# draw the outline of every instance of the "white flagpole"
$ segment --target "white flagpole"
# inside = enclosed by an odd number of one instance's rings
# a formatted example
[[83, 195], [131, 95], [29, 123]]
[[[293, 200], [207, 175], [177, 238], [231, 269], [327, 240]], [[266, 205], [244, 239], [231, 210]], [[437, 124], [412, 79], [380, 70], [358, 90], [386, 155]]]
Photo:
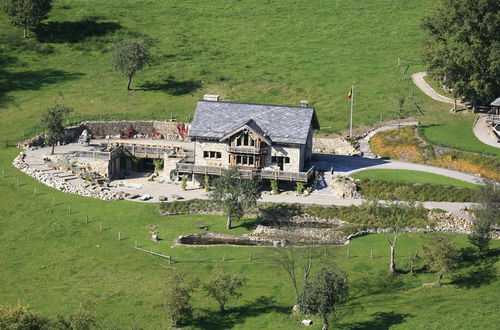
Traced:
[[352, 138], [352, 126], [353, 114], [354, 96], [354, 85], [352, 85], [351, 94], [351, 101], [350, 118], [350, 130], [349, 137]]

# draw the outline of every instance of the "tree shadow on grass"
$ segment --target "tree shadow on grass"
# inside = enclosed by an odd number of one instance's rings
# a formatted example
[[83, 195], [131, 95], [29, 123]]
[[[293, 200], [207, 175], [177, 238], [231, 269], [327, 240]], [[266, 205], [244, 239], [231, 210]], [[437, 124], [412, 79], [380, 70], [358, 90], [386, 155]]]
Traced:
[[344, 329], [361, 330], [366, 330], [387, 329], [394, 325], [400, 324], [404, 322], [407, 317], [411, 317], [411, 314], [404, 314], [392, 312], [378, 312], [372, 315], [373, 319], [369, 321], [351, 323], [340, 328]]
[[234, 327], [238, 324], [243, 323], [247, 318], [256, 317], [262, 314], [273, 313], [289, 314], [292, 309], [288, 306], [277, 306], [274, 298], [266, 296], [261, 296], [254, 301], [246, 303], [245, 305], [228, 309], [224, 315], [218, 313], [210, 310], [203, 310], [201, 315], [193, 319], [190, 325], [192, 325], [198, 328], [207, 329], [229, 329]]
[[240, 228], [238, 227], [244, 228], [248, 230], [252, 230], [255, 229], [260, 222], [260, 220], [258, 219], [246, 219], [248, 220], [244, 220], [237, 222], [233, 223], [233, 228]]
[[84, 74], [76, 72], [71, 73], [60, 70], [46, 69], [41, 70], [32, 70], [17, 72], [1, 72], [2, 76], [0, 79], [0, 99], [2, 92], [17, 91], [38, 90], [47, 85], [78, 79], [84, 75]]
[[353, 298], [357, 299], [362, 297], [367, 296], [378, 294], [383, 294], [392, 293], [408, 289], [407, 288], [407, 285], [401, 277], [393, 276], [387, 274], [382, 275], [368, 275], [361, 278], [361, 280], [357, 281], [355, 286], [352, 287], [353, 293]]
[[477, 266], [473, 266], [466, 270], [455, 275], [451, 283], [459, 287], [468, 289], [477, 288], [491, 283], [496, 280], [497, 274], [494, 261], [489, 260]]
[[142, 84], [138, 90], [149, 91], [163, 91], [169, 94], [174, 96], [178, 96], [192, 93], [201, 87], [201, 83], [197, 81], [192, 80], [178, 81], [172, 78], [168, 78], [162, 82], [146, 82]]
[[120, 24], [113, 22], [96, 22], [100, 17], [87, 17], [79, 21], [69, 22], [49, 22], [38, 26], [35, 31], [38, 42], [67, 43], [75, 43], [80, 42], [89, 37], [100, 37], [116, 31], [122, 28]]

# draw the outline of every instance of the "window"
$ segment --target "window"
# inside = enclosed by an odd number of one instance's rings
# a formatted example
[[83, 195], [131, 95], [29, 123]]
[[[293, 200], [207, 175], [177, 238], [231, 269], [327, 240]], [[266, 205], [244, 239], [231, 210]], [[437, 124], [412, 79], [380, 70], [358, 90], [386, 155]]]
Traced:
[[237, 137], [236, 140], [236, 146], [255, 146], [255, 141], [249, 133], [244, 133]]
[[236, 158], [236, 165], [251, 166], [253, 166], [255, 163], [255, 157], [253, 156], [243, 156], [237, 155]]
[[211, 151], [205, 151], [203, 152], [203, 156], [204, 158], [215, 159], [221, 159], [222, 157], [221, 152]]
[[272, 162], [275, 163], [279, 163], [283, 162], [285, 164], [289, 164], [290, 162], [290, 157], [276, 156], [272, 156], [271, 159]]

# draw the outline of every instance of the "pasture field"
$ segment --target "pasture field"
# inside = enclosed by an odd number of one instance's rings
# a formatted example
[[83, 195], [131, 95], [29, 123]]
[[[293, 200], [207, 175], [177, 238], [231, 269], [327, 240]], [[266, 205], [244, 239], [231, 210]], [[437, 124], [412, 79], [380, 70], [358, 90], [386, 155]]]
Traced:
[[[419, 28], [419, 19], [437, 0], [420, 0], [408, 2], [398, 0], [338, 1], [318, 1], [307, 3], [274, 0], [263, 3], [257, 0], [230, 2], [219, 0], [207, 2], [196, 0], [166, 2], [157, 0], [96, 2], [80, 0], [56, 0], [50, 17], [34, 37], [24, 42], [21, 30], [10, 26], [6, 16], [0, 14], [2, 75], [0, 79], [2, 116], [0, 139], [20, 137], [27, 128], [36, 124], [41, 110], [55, 103], [63, 103], [75, 108], [75, 114], [111, 114], [125, 118], [156, 118], [188, 120], [193, 114], [196, 101], [205, 93], [220, 94], [224, 100], [261, 103], [298, 104], [301, 99], [307, 99], [317, 110], [324, 132], [344, 130], [347, 126], [349, 107], [347, 94], [354, 83], [356, 103], [354, 125], [370, 124], [380, 120], [397, 118], [398, 98], [406, 97], [407, 115], [417, 114], [412, 109], [411, 83], [402, 79], [402, 71], [397, 65], [398, 57], [412, 65], [410, 70], [419, 69], [418, 47], [423, 35]], [[121, 41], [135, 38], [144, 39], [150, 46], [155, 62], [133, 79], [134, 92], [125, 92], [126, 79], [110, 70], [110, 61], [115, 45]], [[415, 94], [420, 103], [422, 95]]]
[[[220, 94], [223, 100], [262, 103], [297, 104], [305, 98], [317, 109], [323, 133], [339, 132], [347, 127], [349, 104], [346, 96], [352, 84], [356, 86], [355, 126], [398, 117], [398, 99], [405, 97], [404, 116], [416, 115], [412, 101], [418, 102], [425, 113], [417, 118], [427, 125], [453, 126], [456, 122], [473, 123], [474, 116], [466, 114], [450, 115], [448, 106], [428, 99], [405, 79], [396, 63], [399, 57], [410, 65], [408, 73], [422, 70], [417, 50], [423, 37], [418, 21], [437, 0], [391, 0], [290, 2], [285, 0], [258, 1], [142, 0], [105, 1], [55, 0], [51, 16], [34, 37], [22, 41], [22, 30], [11, 27], [4, 15], [0, 13], [0, 141], [19, 139], [33, 131], [41, 111], [55, 103], [62, 103], [75, 108], [72, 116], [107, 115], [117, 118], [190, 120], [197, 101], [205, 93]], [[6, 175], [0, 179], [0, 293], [3, 303], [28, 305], [50, 316], [74, 310], [82, 298], [96, 302], [96, 311], [106, 328], [165, 329], [165, 320], [154, 305], [162, 302], [162, 292], [172, 269], [183, 269], [191, 276], [206, 278], [213, 267], [224, 258], [223, 267], [250, 278], [241, 300], [228, 302], [229, 315], [223, 318], [216, 313], [216, 304], [198, 291], [194, 295], [195, 317], [186, 329], [300, 329], [300, 319], [289, 316], [294, 296], [283, 272], [265, 262], [262, 256], [273, 250], [268, 248], [226, 247], [197, 248], [173, 246], [173, 240], [180, 235], [197, 232], [196, 221], [204, 221], [211, 231], [226, 233], [224, 217], [199, 215], [162, 217], [154, 204], [100, 201], [62, 193], [42, 185], [13, 168], [10, 162], [20, 150], [0, 147], [0, 168]], [[348, 272], [353, 297], [335, 320], [335, 327], [342, 329], [386, 329], [474, 328], [493, 329], [500, 321], [496, 312], [500, 306], [496, 293], [500, 288], [496, 275], [500, 266], [494, 259], [487, 270], [488, 276], [478, 276], [473, 265], [465, 270], [461, 281], [438, 288], [423, 288], [421, 283], [433, 281], [436, 275], [423, 271], [415, 275], [403, 274], [393, 281], [386, 278], [389, 251], [384, 236], [374, 235], [354, 240], [350, 245], [331, 249], [321, 263], [334, 263]], [[133, 79], [133, 92], [125, 92], [126, 79], [111, 71], [110, 61], [115, 45], [124, 39], [142, 38], [150, 47], [154, 62]], [[426, 234], [403, 235], [397, 254], [399, 267], [405, 271], [410, 254], [422, 250]], [[163, 259], [133, 249], [135, 239], [144, 248], [170, 255], [201, 260], [169, 263]], [[147, 225], [157, 225], [163, 240], [160, 244], [149, 241]], [[241, 234], [250, 230], [253, 219], [248, 219], [229, 233]], [[460, 247], [469, 246], [464, 235], [451, 235]], [[471, 135], [464, 135], [454, 143], [472, 144]], [[448, 137], [436, 134], [438, 142]]]
[[[165, 321], [154, 305], [162, 302], [162, 289], [167, 283], [168, 274], [174, 269], [183, 269], [190, 275], [205, 279], [216, 262], [205, 262], [206, 260], [221, 261], [222, 266], [228, 270], [242, 274], [250, 279], [241, 299], [228, 304], [229, 315], [223, 318], [216, 313], [216, 305], [199, 291], [195, 293], [193, 301], [197, 313], [186, 329], [256, 329], [300, 329], [300, 318], [288, 316], [293, 302], [293, 293], [284, 273], [264, 261], [263, 254], [272, 252], [272, 248], [222, 247], [205, 248], [171, 247], [173, 239], [181, 234], [197, 232], [196, 221], [205, 221], [211, 231], [224, 232], [224, 216], [160, 216], [155, 205], [129, 202], [105, 202], [59, 192], [44, 186], [9, 166], [9, 160], [19, 151], [14, 149], [0, 149], [0, 168], [5, 171], [5, 177], [0, 179], [0, 248], [3, 252], [0, 258], [0, 295], [4, 303], [22, 303], [51, 316], [73, 310], [82, 299], [90, 299], [96, 303], [96, 313], [107, 328], [165, 329]], [[404, 274], [391, 281], [384, 277], [388, 267], [389, 250], [383, 235], [372, 235], [352, 241], [351, 245], [329, 249], [327, 256], [321, 258], [321, 263], [333, 263], [347, 271], [351, 285], [352, 298], [335, 320], [334, 328], [347, 329], [383, 329], [390, 326], [396, 329], [418, 329], [441, 328], [468, 329], [473, 328], [494, 329], [499, 320], [496, 311], [500, 306], [496, 294], [500, 286], [495, 274], [499, 271], [499, 264], [493, 260], [488, 267], [480, 271], [474, 266], [462, 270], [460, 280], [442, 287], [421, 287], [422, 283], [433, 281], [436, 275], [422, 270], [415, 275]], [[409, 256], [417, 250], [421, 254], [426, 235], [420, 234], [402, 235], [397, 255], [398, 268], [406, 270]], [[142, 247], [178, 257], [200, 258], [201, 262], [185, 261], [168, 264], [166, 260], [132, 249], [136, 238]], [[148, 241], [147, 225], [156, 224], [163, 240], [160, 244]], [[451, 235], [459, 246], [469, 246], [464, 235]], [[251, 219], [230, 233], [238, 234], [246, 232]], [[122, 241], [117, 240], [117, 232], [122, 232]], [[85, 215], [90, 215], [90, 223], [85, 223]], [[99, 222], [103, 223], [103, 231], [99, 232]], [[370, 258], [370, 250], [374, 250], [374, 259]], [[251, 251], [253, 256], [250, 262], [247, 257]], [[499, 248], [499, 242], [494, 242], [493, 247]], [[320, 329], [318, 322], [312, 329]], [[52, 197], [56, 203], [52, 208]], [[18, 177], [20, 185], [15, 184]]]
[[[197, 0], [167, 2], [156, 0], [95, 3], [81, 0], [56, 0], [49, 18], [30, 40], [22, 40], [22, 30], [11, 27], [5, 15], [0, 14], [0, 105], [2, 117], [0, 125], [0, 141], [21, 139], [35, 133], [41, 111], [54, 103], [63, 103], [74, 108], [73, 119], [97, 118], [130, 119], [173, 119], [187, 121], [192, 117], [196, 102], [204, 93], [220, 94], [223, 100], [246, 102], [298, 105], [301, 99], [307, 99], [317, 110], [323, 134], [344, 131], [348, 126], [349, 103], [346, 97], [351, 85], [355, 84], [355, 99], [354, 126], [370, 125], [378, 121], [416, 115], [425, 125], [437, 125], [438, 133], [433, 132], [433, 128], [423, 131], [434, 143], [471, 149], [475, 151], [499, 154], [480, 143], [471, 133], [463, 136], [449, 135], [458, 126], [472, 125], [474, 117], [467, 114], [450, 115], [448, 105], [433, 101], [413, 86], [410, 78], [411, 72], [423, 70], [418, 52], [423, 35], [419, 28], [419, 20], [437, 0], [421, 0], [406, 2], [398, 0], [369, 1], [317, 1], [313, 3], [290, 3], [285, 0], [274, 0], [264, 3], [254, 0], [230, 3], [220, 0], [205, 2]], [[120, 41], [139, 38], [150, 46], [154, 61], [133, 79], [133, 92], [125, 92], [125, 78], [111, 71], [110, 62], [113, 50]], [[406, 102], [400, 112], [399, 102], [403, 97]], [[424, 115], [416, 110], [414, 103], [418, 103]], [[398, 57], [402, 66], [397, 66]]]
[[385, 181], [419, 183], [427, 183], [441, 185], [446, 185], [465, 188], [477, 188], [476, 185], [463, 181], [440, 175], [418, 171], [407, 170], [372, 169], [374, 170], [366, 170], [358, 172], [350, 176], [359, 179], [373, 179]]

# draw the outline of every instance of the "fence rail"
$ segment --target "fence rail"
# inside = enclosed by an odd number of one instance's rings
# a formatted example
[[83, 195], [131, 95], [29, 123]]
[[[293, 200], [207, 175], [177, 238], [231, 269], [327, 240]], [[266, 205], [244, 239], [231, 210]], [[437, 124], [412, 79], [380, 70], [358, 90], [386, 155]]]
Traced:
[[[314, 165], [306, 172], [296, 172], [272, 170], [246, 170], [240, 169], [239, 171], [244, 179], [268, 179], [281, 180], [294, 181], [307, 182], [314, 172]], [[222, 175], [226, 168], [218, 166], [205, 166], [179, 162], [176, 164], [178, 173], [187, 173], [211, 175]]]

